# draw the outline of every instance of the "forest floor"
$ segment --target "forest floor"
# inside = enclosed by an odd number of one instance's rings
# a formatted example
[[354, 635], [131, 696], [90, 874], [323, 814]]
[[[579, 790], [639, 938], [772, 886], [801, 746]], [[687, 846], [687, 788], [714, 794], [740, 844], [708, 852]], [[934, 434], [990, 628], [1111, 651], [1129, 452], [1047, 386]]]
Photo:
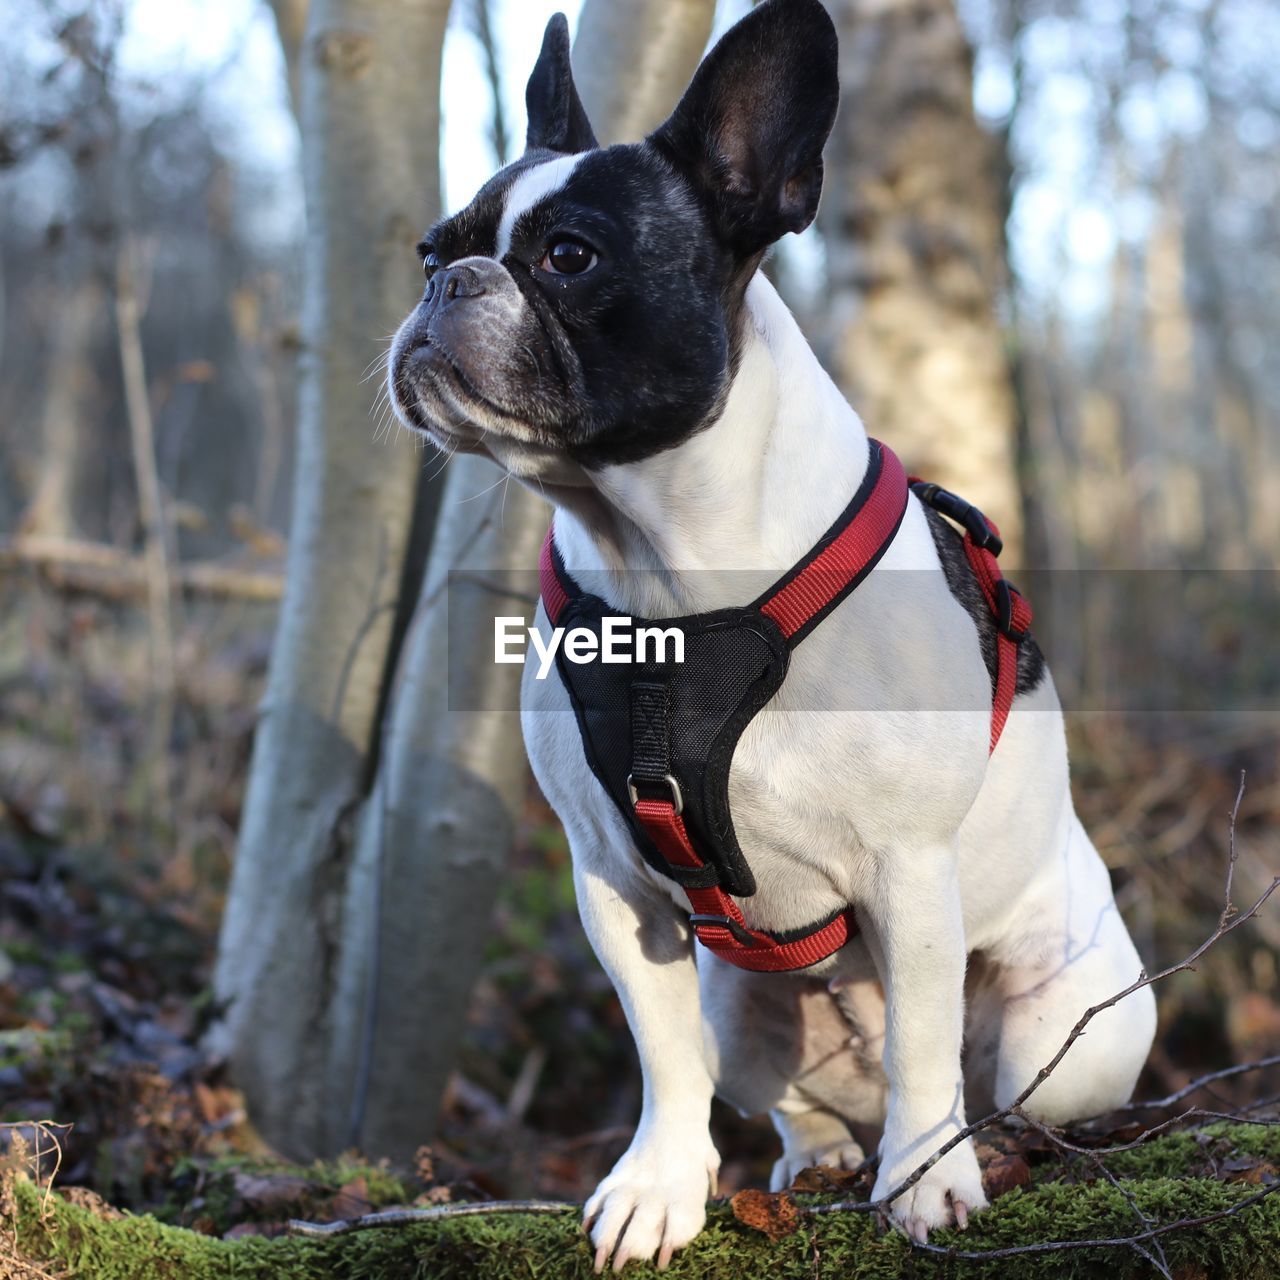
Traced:
[[[235, 618], [192, 619], [180, 639], [180, 677], [168, 799], [158, 804], [142, 748], [147, 730], [145, 644], [110, 606], [58, 600], [4, 584], [0, 624], [0, 1278], [63, 1274], [74, 1261], [40, 1240], [91, 1241], [117, 1208], [217, 1241], [281, 1235], [292, 1218], [327, 1222], [394, 1205], [437, 1206], [468, 1200], [537, 1198], [581, 1202], [626, 1146], [639, 1105], [639, 1081], [621, 1010], [579, 930], [563, 836], [541, 799], [531, 793], [513, 872], [504, 882], [461, 1056], [447, 1093], [439, 1135], [412, 1168], [394, 1169], [356, 1154], [302, 1169], [280, 1160], [257, 1137], [225, 1072], [200, 1046], [212, 1014], [211, 967], [267, 649], [270, 616], [245, 607]], [[1251, 902], [1280, 861], [1280, 781], [1273, 725], [1203, 722], [1178, 730], [1097, 717], [1072, 725], [1076, 804], [1117, 877], [1118, 899], [1142, 952], [1157, 966], [1179, 960], [1211, 931], [1220, 911], [1230, 812], [1242, 769], [1249, 779], [1237, 826], [1236, 902]], [[1161, 1032], [1137, 1096], [1162, 1097], [1200, 1074], [1280, 1048], [1280, 910], [1272, 909], [1216, 945], [1199, 966], [1160, 987]], [[1068, 1154], [1042, 1137], [1004, 1127], [981, 1136], [991, 1190], [1011, 1199], [983, 1230], [992, 1246], [1033, 1219], [1050, 1233], [1070, 1227], [1056, 1188], [1073, 1186], [1099, 1201], [1112, 1228], [1130, 1234], [1134, 1212], [1086, 1156]], [[1280, 1156], [1274, 1128], [1216, 1129], [1205, 1124], [1120, 1177], [1148, 1178], [1149, 1212], [1187, 1210], [1168, 1181], [1196, 1182], [1215, 1205], [1272, 1184]], [[776, 1150], [769, 1126], [716, 1105], [722, 1196], [766, 1185]], [[495, 1219], [431, 1237], [445, 1253], [425, 1275], [531, 1274], [511, 1261], [512, 1231]], [[841, 1253], [855, 1237], [869, 1258], [873, 1217], [840, 1228], [816, 1218], [777, 1245], [777, 1275], [820, 1275], [823, 1248]], [[1280, 1070], [1221, 1081], [1200, 1105], [1230, 1111], [1280, 1091]], [[747, 1220], [789, 1211], [747, 1200], [716, 1211], [714, 1231], [768, 1243]], [[572, 1222], [540, 1219], [527, 1230], [552, 1233], [565, 1257], [559, 1274], [578, 1274], [586, 1254]], [[1083, 1146], [1134, 1137], [1132, 1114], [1079, 1134]], [[866, 1199], [868, 1174], [807, 1187]], [[1249, 1212], [1280, 1241], [1280, 1195]], [[1218, 1274], [1191, 1249], [1182, 1274]], [[926, 1255], [917, 1254], [917, 1275], [941, 1274]], [[483, 1257], [486, 1268], [468, 1271], [457, 1259]], [[29, 1251], [29, 1273], [14, 1262], [19, 1245]], [[42, 1196], [50, 1180], [71, 1199]], [[1269, 1254], [1254, 1242], [1250, 1267]], [[342, 1274], [402, 1274], [348, 1267]]]

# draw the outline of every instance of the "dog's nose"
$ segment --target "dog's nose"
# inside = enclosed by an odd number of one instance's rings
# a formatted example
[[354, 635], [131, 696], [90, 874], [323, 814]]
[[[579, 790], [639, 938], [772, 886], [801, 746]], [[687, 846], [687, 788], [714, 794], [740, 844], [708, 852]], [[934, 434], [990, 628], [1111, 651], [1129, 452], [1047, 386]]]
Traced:
[[434, 277], [428, 291], [428, 297], [439, 297], [439, 306], [443, 307], [458, 298], [469, 298], [483, 295], [487, 291], [484, 284], [474, 269], [469, 266], [460, 264], [448, 268]]

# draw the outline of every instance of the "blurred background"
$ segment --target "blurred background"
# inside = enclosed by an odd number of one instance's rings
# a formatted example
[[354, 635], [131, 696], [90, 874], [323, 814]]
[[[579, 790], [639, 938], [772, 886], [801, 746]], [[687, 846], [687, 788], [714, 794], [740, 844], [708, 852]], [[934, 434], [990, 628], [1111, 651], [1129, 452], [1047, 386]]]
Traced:
[[[386, 341], [421, 289], [415, 240], [524, 146], [523, 88], [549, 14], [568, 12], [579, 86], [601, 141], [636, 139], [666, 116], [709, 40], [747, 11], [745, 0], [273, 0], [9, 1], [0, 54], [0, 1120], [74, 1120], [65, 1169], [117, 1201], [221, 1230], [225, 1223], [193, 1190], [228, 1153], [392, 1157], [435, 1191], [581, 1197], [627, 1144], [640, 1089], [623, 1017], [577, 926], [563, 835], [526, 774], [508, 676], [446, 649], [442, 586], [461, 565], [491, 594], [494, 576], [533, 564], [548, 512], [471, 459], [449, 466], [396, 427], [379, 392]], [[829, 0], [842, 37], [842, 99], [818, 223], [775, 249], [766, 267], [868, 426], [920, 473], [957, 488], [1000, 522], [1068, 706], [1077, 803], [1118, 880], [1120, 904], [1150, 965], [1179, 960], [1217, 921], [1238, 780], [1236, 901], [1251, 902], [1277, 863], [1280, 717], [1280, 7], [1258, 0]], [[1279, 918], [1271, 911], [1162, 990], [1161, 1033], [1143, 1089], [1164, 1094], [1192, 1075], [1280, 1046]], [[717, 1112], [727, 1189], [765, 1178], [774, 1154], [767, 1128]], [[442, 690], [444, 665], [478, 696], [451, 710]], [[447, 592], [454, 631], [474, 606], [464, 587]]]

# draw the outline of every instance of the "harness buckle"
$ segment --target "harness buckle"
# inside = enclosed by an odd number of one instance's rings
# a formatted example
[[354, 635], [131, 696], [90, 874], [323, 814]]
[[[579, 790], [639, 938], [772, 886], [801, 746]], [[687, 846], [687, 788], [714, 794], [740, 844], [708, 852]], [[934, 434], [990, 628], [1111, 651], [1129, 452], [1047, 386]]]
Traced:
[[992, 531], [983, 514], [978, 508], [970, 505], [964, 523], [966, 530], [975, 545], [996, 557], [1000, 555], [1003, 549], [1003, 542], [1000, 536]]
[[914, 482], [911, 487], [919, 499], [946, 517], [963, 526], [973, 543], [981, 550], [988, 551], [997, 558], [1003, 550], [1003, 541], [992, 529], [981, 510], [958, 495], [932, 482]]
[[[669, 788], [674, 815], [680, 815], [684, 808], [682, 791], [676, 778], [672, 774], [668, 773], [657, 779], [639, 779], [639, 785], [646, 786], [658, 786], [664, 784]], [[633, 808], [640, 800], [637, 788], [637, 782], [634, 774], [629, 774], [626, 781], [628, 796]]]
[[1017, 602], [1025, 604], [1020, 592], [1006, 579], [1002, 578], [996, 584], [995, 590], [996, 604], [996, 619], [998, 630], [1016, 644], [1021, 642], [1030, 630], [1028, 625], [1019, 626], [1015, 625], [1015, 597]]
[[688, 919], [696, 934], [699, 927], [711, 927], [726, 929], [739, 944], [753, 949], [761, 944], [740, 924], [727, 916], [712, 914], [691, 914]]

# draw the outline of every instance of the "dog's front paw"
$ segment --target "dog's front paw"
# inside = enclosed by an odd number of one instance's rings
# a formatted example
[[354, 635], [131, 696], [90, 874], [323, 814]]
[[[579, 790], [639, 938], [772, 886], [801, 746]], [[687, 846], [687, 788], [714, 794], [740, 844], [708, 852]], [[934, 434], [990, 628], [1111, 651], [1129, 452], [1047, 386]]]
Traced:
[[770, 1183], [771, 1190], [775, 1192], [789, 1189], [803, 1170], [816, 1167], [824, 1167], [850, 1171], [858, 1169], [865, 1161], [863, 1149], [853, 1138], [846, 1135], [845, 1139], [837, 1141], [830, 1145], [806, 1150], [786, 1152], [773, 1166]]
[[[988, 1203], [982, 1185], [981, 1173], [971, 1141], [967, 1139], [951, 1150], [890, 1204], [889, 1209], [893, 1221], [911, 1238], [922, 1243], [927, 1241], [929, 1231], [954, 1225], [964, 1230], [970, 1214], [986, 1208]], [[887, 1145], [882, 1145], [882, 1162], [872, 1198], [878, 1200], [892, 1193], [948, 1136], [944, 1135], [924, 1149], [917, 1143], [895, 1155]]]
[[675, 1251], [697, 1237], [706, 1220], [706, 1202], [715, 1192], [719, 1158], [709, 1139], [697, 1149], [686, 1143], [669, 1147], [657, 1144], [633, 1145], [591, 1196], [585, 1207], [584, 1226], [596, 1248], [594, 1267], [599, 1274], [612, 1256], [612, 1268], [618, 1272], [630, 1259], [649, 1260], [656, 1256], [659, 1269], [665, 1269]]

